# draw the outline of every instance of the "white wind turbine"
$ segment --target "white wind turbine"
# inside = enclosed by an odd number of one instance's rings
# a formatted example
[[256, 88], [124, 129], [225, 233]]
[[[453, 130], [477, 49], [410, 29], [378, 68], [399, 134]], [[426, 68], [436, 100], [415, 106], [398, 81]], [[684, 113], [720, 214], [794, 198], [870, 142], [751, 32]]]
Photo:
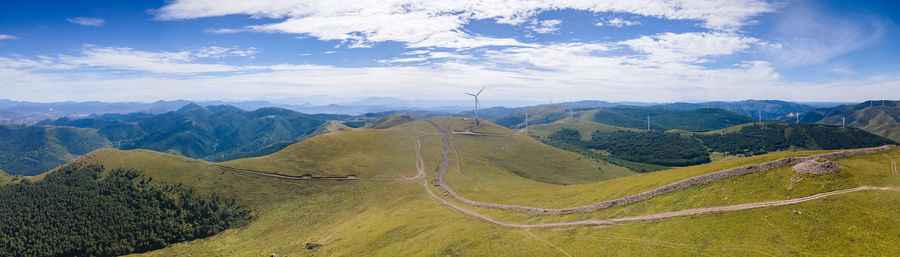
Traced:
[[480, 94], [485, 88], [486, 87], [482, 87], [482, 89], [478, 91], [478, 92], [474, 94], [470, 93], [464, 93], [466, 94], [474, 97], [475, 101], [475, 113], [474, 118], [475, 116], [476, 125], [479, 125], [478, 114], [478, 108], [480, 104], [478, 98], [478, 97]]

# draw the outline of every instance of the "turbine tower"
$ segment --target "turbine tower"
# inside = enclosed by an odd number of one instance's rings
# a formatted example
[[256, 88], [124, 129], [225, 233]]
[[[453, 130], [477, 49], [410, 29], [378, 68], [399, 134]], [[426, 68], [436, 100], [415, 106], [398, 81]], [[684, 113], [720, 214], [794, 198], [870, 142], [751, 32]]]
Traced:
[[475, 101], [475, 112], [474, 110], [475, 116], [474, 114], [476, 125], [479, 125], [478, 114], [478, 110], [479, 102], [478, 97], [480, 94], [485, 88], [486, 87], [482, 87], [482, 89], [478, 91], [478, 92], [474, 94], [470, 93], [464, 93], [466, 94], [474, 97]]
[[528, 129], [528, 113], [525, 113], [525, 121], [524, 119], [525, 126], [525, 130], [527, 133]]
[[650, 115], [648, 115], [647, 118], [647, 130], [650, 131]]

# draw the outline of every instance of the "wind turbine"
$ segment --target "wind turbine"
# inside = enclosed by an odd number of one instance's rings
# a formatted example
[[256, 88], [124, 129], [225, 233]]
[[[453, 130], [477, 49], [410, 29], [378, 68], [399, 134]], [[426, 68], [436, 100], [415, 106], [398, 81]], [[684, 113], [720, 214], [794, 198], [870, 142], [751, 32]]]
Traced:
[[466, 94], [474, 97], [475, 101], [475, 116], [476, 125], [479, 125], [478, 114], [478, 108], [479, 104], [478, 97], [480, 94], [485, 88], [486, 87], [482, 87], [482, 89], [478, 91], [478, 92], [474, 94], [470, 93], [464, 93]]

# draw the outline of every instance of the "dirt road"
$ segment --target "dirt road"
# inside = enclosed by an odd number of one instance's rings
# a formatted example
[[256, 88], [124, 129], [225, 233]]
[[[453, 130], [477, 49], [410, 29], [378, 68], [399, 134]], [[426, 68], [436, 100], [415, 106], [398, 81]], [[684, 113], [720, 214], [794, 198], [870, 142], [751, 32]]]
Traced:
[[449, 151], [450, 137], [459, 133], [452, 132], [453, 122], [445, 129], [430, 120], [424, 119], [438, 130], [442, 135], [443, 150], [442, 155], [442, 160], [437, 179], [438, 185], [452, 197], [462, 203], [468, 205], [541, 214], [560, 214], [590, 211], [607, 208], [616, 205], [622, 205], [640, 201], [692, 185], [705, 183], [731, 176], [739, 175], [751, 172], [767, 170], [780, 166], [799, 163], [808, 160], [819, 158], [831, 159], [859, 154], [873, 153], [890, 149], [895, 146], [886, 146], [874, 148], [850, 150], [797, 158], [784, 158], [760, 164], [755, 164], [719, 171], [685, 179], [654, 189], [626, 197], [605, 201], [583, 206], [555, 209], [481, 202], [473, 201], [458, 195], [444, 180], [449, 164]]
[[[585, 225], [611, 225], [622, 223], [654, 220], [677, 217], [728, 212], [760, 208], [771, 207], [795, 204], [826, 197], [860, 191], [871, 190], [900, 191], [900, 188], [892, 187], [880, 187], [864, 186], [848, 189], [832, 191], [795, 199], [759, 202], [734, 205], [699, 208], [653, 214], [636, 216], [607, 219], [598, 219], [564, 222], [528, 224], [504, 222], [465, 208], [435, 194], [429, 185], [428, 181], [424, 168], [424, 162], [421, 155], [421, 147], [418, 136], [416, 138], [416, 161], [418, 173], [418, 177], [424, 177], [423, 184], [428, 194], [434, 199], [449, 207], [461, 212], [501, 226], [520, 228], [538, 228]], [[448, 160], [444, 159], [442, 171], [447, 172], [445, 170]]]

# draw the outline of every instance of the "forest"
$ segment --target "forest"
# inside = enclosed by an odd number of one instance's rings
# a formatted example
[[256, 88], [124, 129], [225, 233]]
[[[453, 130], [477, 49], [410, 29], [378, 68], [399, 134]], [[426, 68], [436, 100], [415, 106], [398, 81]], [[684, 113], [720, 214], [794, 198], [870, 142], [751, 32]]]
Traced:
[[226, 229], [247, 223], [251, 217], [250, 209], [231, 200], [212, 195], [205, 198], [182, 186], [152, 183], [152, 178], [143, 176], [140, 171], [116, 169], [106, 172], [102, 165], [67, 165], [49, 174], [42, 180], [35, 182], [24, 180], [18, 183], [0, 186], [0, 197], [4, 203], [0, 208], [0, 256], [112, 256], [144, 252], [165, 247], [170, 244], [212, 236]]

